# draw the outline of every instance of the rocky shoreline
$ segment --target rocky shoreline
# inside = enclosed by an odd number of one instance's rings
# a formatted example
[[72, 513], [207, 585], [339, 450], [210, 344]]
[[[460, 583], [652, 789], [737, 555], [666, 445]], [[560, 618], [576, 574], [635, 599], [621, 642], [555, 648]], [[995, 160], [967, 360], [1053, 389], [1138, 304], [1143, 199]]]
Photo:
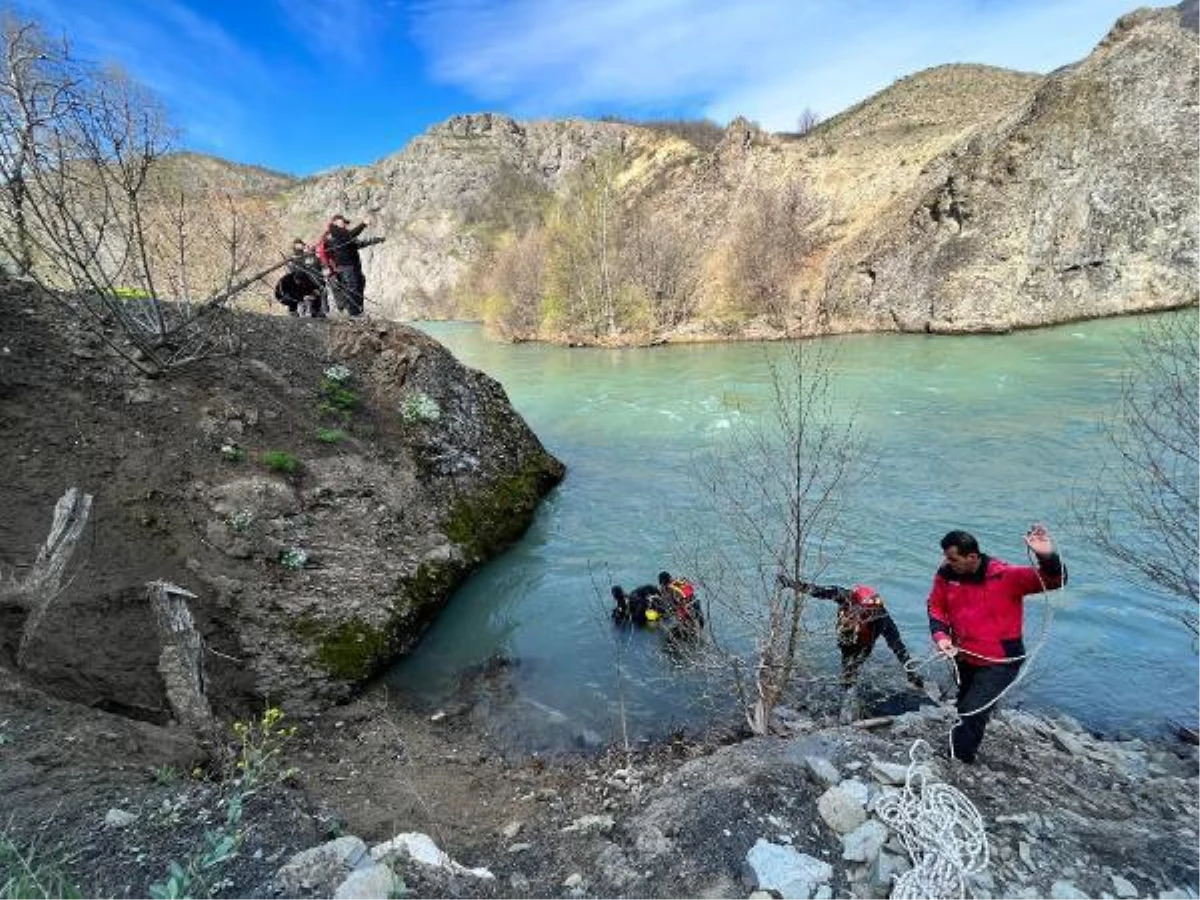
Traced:
[[[288, 774], [246, 801], [242, 840], [214, 883], [213, 896], [670, 897], [899, 897], [895, 884], [934, 843], [898, 832], [887, 804], [956, 791], [977, 812], [987, 846], [962, 875], [974, 897], [1197, 897], [1197, 748], [1187, 743], [1098, 739], [1069, 719], [1009, 709], [997, 713], [977, 765], [964, 767], [939, 756], [951, 719], [941, 706], [841, 727], [834, 716], [783, 711], [772, 736], [742, 740], [672, 740], [640, 749], [553, 760], [504, 757], [470, 726], [469, 716], [437, 716], [398, 707], [376, 688], [351, 703], [303, 721], [279, 761]], [[67, 872], [88, 896], [142, 896], [220, 822], [226, 810], [225, 788], [213, 767], [194, 769], [193, 746], [176, 731], [66, 704], [10, 681], [0, 696], [4, 765], [0, 770], [0, 791], [9, 799], [7, 837], [59, 848]]]

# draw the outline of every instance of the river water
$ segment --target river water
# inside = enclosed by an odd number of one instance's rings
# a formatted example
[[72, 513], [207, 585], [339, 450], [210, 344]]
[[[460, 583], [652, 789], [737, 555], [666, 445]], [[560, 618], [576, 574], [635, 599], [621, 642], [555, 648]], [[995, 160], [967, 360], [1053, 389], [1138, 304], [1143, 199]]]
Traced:
[[[471, 323], [422, 323], [463, 362], [496, 378], [544, 444], [569, 467], [566, 479], [544, 502], [524, 539], [467, 581], [412, 655], [385, 676], [393, 689], [434, 709], [470, 698], [472, 713], [501, 740], [521, 749], [553, 750], [662, 735], [702, 723], [733, 708], [726, 673], [702, 671], [664, 650], [659, 634], [615, 629], [608, 619], [609, 585], [650, 583], [661, 568], [685, 575], [696, 557], [680, 534], [704, 532], [709, 514], [698, 504], [697, 461], [770, 406], [769, 344], [671, 345], [647, 349], [575, 349], [491, 342]], [[1196, 722], [1199, 658], [1191, 635], [1172, 617], [1170, 600], [1129, 586], [1072, 522], [1072, 499], [1095, 484], [1106, 448], [1100, 423], [1115, 409], [1139, 319], [1126, 317], [998, 336], [856, 336], [830, 339], [836, 408], [852, 417], [874, 460], [871, 478], [844, 501], [849, 534], [821, 577], [838, 585], [867, 581], [879, 588], [915, 656], [929, 652], [925, 599], [940, 556], [939, 537], [953, 527], [972, 531], [987, 554], [1024, 564], [1023, 533], [1032, 521], [1045, 522], [1055, 533], [1072, 578], [1064, 592], [1027, 602], [1026, 641], [1038, 651], [1009, 704], [1065, 712], [1106, 734], [1155, 734], [1171, 719]], [[807, 650], [805, 678], [815, 692], [829, 689], [838, 661], [830, 632], [833, 611], [813, 602], [815, 640]], [[863, 675], [866, 686], [899, 683], [895, 661], [881, 640]], [[721, 634], [721, 608], [710, 602], [708, 610]], [[947, 670], [933, 670], [949, 686]]]

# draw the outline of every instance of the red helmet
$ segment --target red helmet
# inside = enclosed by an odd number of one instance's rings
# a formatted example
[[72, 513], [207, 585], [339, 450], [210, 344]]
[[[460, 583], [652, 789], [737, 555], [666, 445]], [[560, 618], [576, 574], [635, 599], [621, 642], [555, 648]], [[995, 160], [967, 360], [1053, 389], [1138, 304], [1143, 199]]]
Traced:
[[859, 584], [854, 586], [851, 593], [855, 603], [862, 605], [873, 606], [882, 605], [882, 600], [877, 590], [870, 586], [863, 584]]

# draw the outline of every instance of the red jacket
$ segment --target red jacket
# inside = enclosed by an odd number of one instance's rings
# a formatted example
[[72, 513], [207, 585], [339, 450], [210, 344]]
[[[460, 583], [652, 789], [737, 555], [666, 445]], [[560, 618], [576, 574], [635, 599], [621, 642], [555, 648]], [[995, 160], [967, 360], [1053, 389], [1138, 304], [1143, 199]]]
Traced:
[[944, 637], [950, 637], [965, 654], [964, 661], [974, 665], [990, 665], [1024, 656], [1025, 652], [1022, 635], [1023, 619], [1023, 597], [1062, 586], [1066, 581], [1066, 572], [1057, 554], [1038, 559], [1039, 567], [1017, 566], [982, 555], [980, 568], [974, 573], [959, 576], [945, 565], [936, 573], [928, 600], [930, 628], [935, 643]]

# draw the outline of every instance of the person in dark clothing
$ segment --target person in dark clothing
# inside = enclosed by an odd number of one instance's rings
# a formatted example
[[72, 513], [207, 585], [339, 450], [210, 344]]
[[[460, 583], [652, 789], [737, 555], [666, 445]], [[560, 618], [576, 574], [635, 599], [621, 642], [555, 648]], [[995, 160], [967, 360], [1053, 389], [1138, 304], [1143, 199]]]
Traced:
[[292, 254], [289, 258], [286, 272], [275, 285], [274, 294], [276, 300], [287, 307], [290, 315], [296, 316], [304, 312], [314, 317], [324, 317], [322, 300], [323, 288], [319, 274], [319, 262], [314, 251], [301, 239], [297, 238], [293, 243]]
[[326, 308], [324, 299], [325, 286], [321, 271], [322, 267], [315, 248], [308, 245], [301, 237], [293, 240], [292, 252], [287, 265], [289, 275], [295, 276], [284, 285], [284, 292], [288, 300], [280, 298], [277, 284], [277, 299], [286, 304], [295, 296], [300, 296], [301, 300], [297, 305], [297, 310], [300, 315], [308, 315], [315, 318], [325, 318]]
[[951, 731], [952, 757], [966, 763], [973, 763], [996, 701], [1015, 680], [1026, 655], [1023, 640], [1023, 600], [1028, 595], [1061, 588], [1068, 578], [1050, 533], [1041, 524], [1033, 524], [1025, 536], [1025, 544], [1036, 559], [1038, 566], [1015, 566], [981, 553], [976, 537], [962, 530], [949, 531], [942, 539], [943, 564], [935, 574], [927, 605], [932, 639], [942, 653], [954, 661], [959, 685], [956, 707], [960, 718]]
[[833, 585], [823, 586], [804, 581], [797, 581], [781, 573], [777, 579], [782, 586], [821, 599], [834, 600], [838, 606], [836, 625], [837, 642], [841, 653], [842, 685], [849, 690], [855, 686], [861, 668], [872, 652], [877, 639], [882, 636], [905, 670], [906, 679], [914, 688], [923, 689], [924, 683], [920, 676], [909, 668], [910, 656], [894, 621], [887, 610], [879, 593], [872, 587], [860, 584], [850, 588]]
[[613, 586], [611, 590], [615, 605], [612, 614], [613, 621], [619, 623], [631, 622], [643, 626], [657, 621], [661, 614], [661, 599], [656, 588], [651, 585], [643, 585], [626, 594], [621, 586]]
[[320, 249], [321, 259], [327, 270], [335, 301], [339, 310], [348, 310], [352, 317], [361, 316], [364, 305], [365, 277], [359, 249], [381, 242], [382, 238], [360, 240], [359, 236], [369, 225], [369, 221], [365, 220], [351, 228], [347, 217], [339, 214], [332, 218], [321, 240]]

